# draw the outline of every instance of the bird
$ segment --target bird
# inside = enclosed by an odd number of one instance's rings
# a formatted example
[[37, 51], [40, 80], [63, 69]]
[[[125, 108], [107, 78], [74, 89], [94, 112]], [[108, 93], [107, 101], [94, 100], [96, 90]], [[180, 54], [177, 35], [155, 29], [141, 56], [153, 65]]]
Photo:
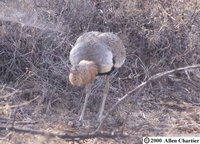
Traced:
[[74, 86], [85, 86], [86, 91], [86, 95], [81, 113], [79, 120], [80, 121], [84, 120], [83, 119], [88, 100], [91, 94], [91, 89], [93, 81], [95, 80], [97, 76], [101, 76], [104, 75], [106, 80], [105, 85], [103, 92], [102, 104], [101, 105], [99, 112], [98, 121], [100, 122], [102, 120], [103, 116], [104, 108], [106, 100], [109, 90], [109, 83], [110, 75], [114, 69], [119, 68], [124, 64], [126, 57], [126, 52], [125, 47], [121, 39], [115, 34], [111, 32], [110, 32], [89, 31], [91, 32], [86, 32], [81, 35], [76, 41], [70, 52], [70, 54], [69, 58], [72, 66], [69, 73], [69, 79], [70, 83]]

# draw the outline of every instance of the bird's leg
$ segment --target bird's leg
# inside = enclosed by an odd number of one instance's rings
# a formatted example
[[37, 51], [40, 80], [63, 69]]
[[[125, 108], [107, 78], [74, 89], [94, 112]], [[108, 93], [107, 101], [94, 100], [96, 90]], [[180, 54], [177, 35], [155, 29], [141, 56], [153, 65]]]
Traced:
[[80, 121], [82, 121], [84, 116], [85, 110], [87, 105], [88, 99], [91, 94], [91, 88], [92, 84], [90, 82], [87, 86], [86, 84], [86, 95], [83, 107], [79, 120]]
[[108, 94], [109, 90], [109, 77], [110, 79], [109, 75], [106, 75], [106, 82], [105, 87], [103, 93], [103, 97], [102, 104], [100, 109], [98, 121], [100, 122], [102, 118], [105, 104], [106, 98]]

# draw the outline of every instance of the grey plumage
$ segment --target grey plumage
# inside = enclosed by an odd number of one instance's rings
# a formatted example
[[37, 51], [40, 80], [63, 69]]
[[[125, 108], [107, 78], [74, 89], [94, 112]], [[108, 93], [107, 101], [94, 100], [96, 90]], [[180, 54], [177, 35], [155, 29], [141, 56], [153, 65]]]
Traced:
[[[83, 118], [86, 107], [87, 102], [89, 97], [91, 93], [91, 84], [98, 74], [102, 74], [109, 73], [112, 69], [114, 66], [114, 68], [118, 68], [122, 66], [125, 60], [126, 56], [125, 48], [122, 42], [118, 36], [112, 33], [107, 33], [109, 32], [104, 33], [92, 31], [93, 32], [88, 32], [79, 37], [76, 42], [70, 53], [70, 59], [72, 66], [69, 76], [69, 81], [70, 79], [71, 84], [78, 86], [85, 85], [86, 87], [86, 96], [83, 108], [79, 120], [81, 121]], [[106, 77], [106, 82], [104, 90], [104, 94], [99, 114], [99, 122], [102, 118], [106, 97], [107, 97], [109, 88], [109, 75], [107, 74]]]
[[[97, 64], [99, 73], [105, 73], [109, 71], [110, 71], [113, 66], [116, 67], [117, 68], [121, 67], [125, 60], [126, 55], [125, 48], [122, 42], [118, 36], [112, 33], [107, 33], [109, 32], [104, 33], [92, 31], [84, 34], [78, 38], [75, 44], [70, 53], [70, 60], [72, 65], [78, 65], [78, 63], [82, 60], [86, 60], [93, 61]], [[113, 65], [113, 56], [114, 58], [115, 64]]]

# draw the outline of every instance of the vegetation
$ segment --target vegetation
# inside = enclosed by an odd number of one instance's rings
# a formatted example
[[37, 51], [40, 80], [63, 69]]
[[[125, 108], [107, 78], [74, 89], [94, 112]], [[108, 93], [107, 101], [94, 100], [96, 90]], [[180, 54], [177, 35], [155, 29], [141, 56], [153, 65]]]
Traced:
[[[141, 143], [143, 136], [199, 135], [200, 131], [200, 110], [199, 106], [200, 100], [199, 90], [200, 84], [200, 71], [197, 67], [200, 62], [200, 1], [195, 0], [84, 0], [2, 0], [0, 4], [0, 143], [10, 144], [15, 143], [36, 143], [40, 144], [69, 143], [75, 140], [91, 144], [97, 136], [97, 143]], [[126, 46], [127, 56], [126, 62], [122, 68], [113, 72], [110, 84], [110, 90], [105, 109], [109, 114], [98, 130], [96, 118], [102, 96], [100, 91], [104, 85], [103, 77], [98, 77], [94, 84], [87, 111], [82, 126], [78, 121], [85, 94], [85, 89], [71, 86], [67, 77], [71, 66], [69, 60], [69, 52], [79, 35], [88, 31], [113, 32], [120, 37]], [[126, 94], [130, 95], [122, 101], [111, 111], [112, 107]], [[138, 85], [138, 89], [134, 90]]]

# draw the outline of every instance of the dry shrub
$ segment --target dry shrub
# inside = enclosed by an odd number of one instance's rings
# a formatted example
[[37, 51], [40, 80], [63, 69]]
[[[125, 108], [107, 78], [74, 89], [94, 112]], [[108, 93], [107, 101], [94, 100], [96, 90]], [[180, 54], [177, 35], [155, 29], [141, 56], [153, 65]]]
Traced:
[[[35, 102], [20, 108], [21, 113], [32, 119], [43, 118], [41, 114], [45, 114], [49, 121], [62, 120], [72, 120], [77, 119], [77, 115], [81, 105], [81, 101], [80, 96], [84, 96], [84, 91], [80, 88], [73, 87], [69, 84], [68, 75], [70, 67], [69, 58], [69, 52], [77, 37], [84, 32], [93, 30], [114, 32], [120, 36], [126, 46], [127, 54], [127, 58], [124, 66], [113, 74], [110, 91], [109, 103], [106, 107], [108, 110], [116, 101], [116, 97], [120, 97], [128, 91], [132, 89], [137, 85], [146, 80], [153, 74], [187, 65], [198, 64], [200, 60], [200, 2], [197, 0], [179, 0], [175, 1], [169, 0], [154, 0], [150, 1], [146, 0], [119, 0], [117, 1], [109, 0], [24, 0], [5, 0], [0, 2], [0, 81], [2, 91], [1, 96], [5, 96], [5, 86], [13, 88], [6, 93], [12, 93], [12, 91], [16, 91], [24, 92], [4, 100], [8, 105], [17, 105], [36, 97], [41, 96]], [[163, 130], [168, 130], [171, 123], [166, 115], [171, 114], [171, 117], [176, 118], [178, 108], [174, 107], [169, 107], [168, 103], [180, 104], [185, 102], [189, 105], [196, 105], [200, 102], [199, 95], [199, 70], [188, 70], [190, 71], [179, 72], [151, 83], [141, 91], [137, 93], [138, 99], [129, 99], [129, 104], [121, 105], [111, 117], [107, 127], [114, 129], [123, 123], [123, 129], [130, 133], [134, 139], [140, 137], [145, 134], [149, 135], [166, 134]], [[93, 90], [94, 95], [88, 107], [95, 113], [97, 111], [101, 93], [102, 79], [98, 78]], [[63, 116], [64, 117], [52, 117], [51, 113]], [[128, 113], [129, 117], [124, 119]], [[4, 101], [0, 105], [5, 105]], [[69, 116], [65, 117], [66, 112]], [[142, 116], [146, 114], [146, 118]]]

